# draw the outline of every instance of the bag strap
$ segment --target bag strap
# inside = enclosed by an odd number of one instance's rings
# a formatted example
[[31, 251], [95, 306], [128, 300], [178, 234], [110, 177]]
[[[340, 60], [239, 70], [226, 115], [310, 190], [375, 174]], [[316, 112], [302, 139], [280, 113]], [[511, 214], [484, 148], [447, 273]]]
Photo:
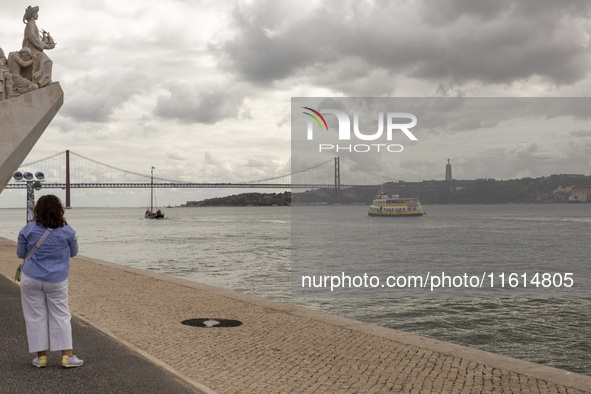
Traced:
[[45, 232], [34, 246], [29, 252], [24, 260], [23, 264], [38, 250], [41, 245], [45, 240], [53, 229], [49, 228], [47, 228]]

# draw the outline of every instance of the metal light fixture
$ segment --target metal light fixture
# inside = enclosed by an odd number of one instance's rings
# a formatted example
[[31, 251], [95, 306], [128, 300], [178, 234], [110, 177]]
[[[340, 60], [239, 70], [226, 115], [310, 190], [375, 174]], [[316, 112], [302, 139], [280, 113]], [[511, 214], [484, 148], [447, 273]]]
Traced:
[[19, 171], [14, 171], [13, 174], [13, 178], [17, 181], [21, 181], [23, 178], [23, 174]]
[[13, 178], [17, 181], [27, 182], [27, 223], [33, 221], [33, 210], [35, 205], [34, 190], [38, 191], [42, 189], [42, 183], [45, 179], [43, 172], [39, 171], [35, 172], [35, 175], [28, 171], [23, 173], [19, 171], [15, 171], [13, 174]]

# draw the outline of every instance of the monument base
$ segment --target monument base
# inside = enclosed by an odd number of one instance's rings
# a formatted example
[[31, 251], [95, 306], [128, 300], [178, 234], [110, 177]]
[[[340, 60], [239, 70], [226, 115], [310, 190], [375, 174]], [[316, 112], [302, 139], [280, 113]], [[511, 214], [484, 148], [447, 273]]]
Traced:
[[0, 150], [0, 194], [9, 181], [14, 171], [20, 166], [63, 104], [63, 91], [59, 83], [55, 82], [41, 89], [29, 92], [11, 99], [0, 101], [0, 137], [1, 141]]

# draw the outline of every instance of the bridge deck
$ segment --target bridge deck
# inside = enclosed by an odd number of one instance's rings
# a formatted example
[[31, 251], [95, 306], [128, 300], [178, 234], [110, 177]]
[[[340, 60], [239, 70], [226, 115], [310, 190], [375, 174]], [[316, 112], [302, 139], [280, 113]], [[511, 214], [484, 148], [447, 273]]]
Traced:
[[[335, 184], [296, 184], [274, 183], [154, 183], [153, 188], [238, 188], [242, 189], [253, 188], [265, 188], [280, 189], [284, 188], [297, 189], [308, 189], [335, 188]], [[115, 189], [124, 188], [152, 188], [152, 183], [137, 183], [133, 182], [123, 183], [118, 183], [71, 183], [69, 187], [74, 189], [83, 188], [111, 188]], [[46, 189], [65, 189], [67, 185], [64, 183], [43, 183], [42, 187]], [[5, 189], [26, 189], [27, 185], [24, 183], [14, 183], [7, 185]], [[377, 188], [381, 185], [340, 185], [341, 188], [360, 187]]]

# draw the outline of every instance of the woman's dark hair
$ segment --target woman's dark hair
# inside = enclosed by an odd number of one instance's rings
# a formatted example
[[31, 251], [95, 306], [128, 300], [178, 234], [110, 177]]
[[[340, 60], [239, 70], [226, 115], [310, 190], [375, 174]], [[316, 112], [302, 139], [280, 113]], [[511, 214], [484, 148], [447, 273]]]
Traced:
[[39, 198], [34, 208], [34, 219], [38, 225], [48, 228], [54, 228], [62, 227], [67, 223], [64, 217], [64, 209], [60, 199], [54, 195], [45, 195]]

